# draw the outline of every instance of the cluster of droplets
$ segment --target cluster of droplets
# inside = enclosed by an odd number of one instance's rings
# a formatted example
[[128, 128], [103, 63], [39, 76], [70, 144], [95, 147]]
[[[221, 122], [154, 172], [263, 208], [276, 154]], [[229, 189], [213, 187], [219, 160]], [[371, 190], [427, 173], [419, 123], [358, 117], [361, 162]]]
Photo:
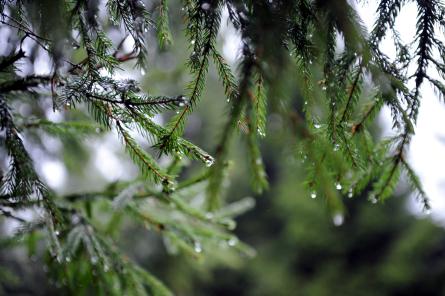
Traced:
[[257, 129], [258, 134], [262, 137], [265, 137], [266, 135], [264, 131], [260, 128]]

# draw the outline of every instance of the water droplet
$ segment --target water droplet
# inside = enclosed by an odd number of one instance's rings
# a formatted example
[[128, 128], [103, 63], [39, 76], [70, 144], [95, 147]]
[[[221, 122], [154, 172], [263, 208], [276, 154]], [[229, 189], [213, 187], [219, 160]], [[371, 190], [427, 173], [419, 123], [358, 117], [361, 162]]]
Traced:
[[334, 144], [334, 149], [333, 149], [335, 152], [339, 150], [340, 146], [339, 144]]
[[340, 213], [335, 214], [332, 218], [333, 224], [336, 226], [340, 226], [342, 225], [344, 221], [344, 216]]
[[309, 103], [306, 101], [305, 100], [304, 105], [307, 105]]
[[319, 124], [314, 124], [314, 126], [317, 130], [318, 129], [322, 126]]
[[427, 209], [424, 211], [426, 215], [430, 215], [432, 213], [431, 209]]
[[258, 134], [262, 137], [265, 137], [265, 132], [263, 131], [259, 128], [257, 130]]
[[95, 129], [96, 133], [100, 133], [101, 131], [101, 129], [99, 128], [97, 128]]
[[322, 90], [326, 91], [324, 90], [327, 90], [327, 88], [328, 87], [324, 86], [323, 85]]
[[145, 34], [146, 33], [148, 32], [148, 28], [146, 26], [144, 29]]
[[179, 114], [181, 112], [177, 110], [176, 113], [177, 114]]
[[226, 101], [228, 104], [230, 101], [230, 99], [228, 97]]
[[312, 64], [313, 63], [312, 60], [309, 60], [309, 64]]
[[210, 4], [206, 2], [205, 2], [201, 4], [201, 8], [204, 10], [209, 10], [210, 8]]
[[56, 230], [55, 229], [54, 233], [57, 237], [58, 236], [60, 235], [60, 231]]
[[308, 37], [311, 38], [313, 37], [313, 34], [309, 34]]
[[207, 158], [205, 161], [206, 166], [209, 167], [213, 165], [214, 161], [214, 159], [212, 158]]
[[[195, 44], [195, 40], [191, 40], [191, 44], [194, 45]], [[194, 53], [193, 52], [193, 54], [194, 54]]]
[[200, 243], [196, 241], [194, 244], [194, 251], [197, 253], [201, 253], [202, 251], [202, 247]]
[[370, 200], [372, 204], [376, 204], [378, 201], [374, 194], [372, 194], [369, 196], [369, 200]]
[[289, 54], [289, 56], [292, 56], [293, 55], [291, 51]]
[[146, 73], [144, 69], [142, 67], [140, 70], [140, 74], [143, 76], [145, 76]]
[[227, 243], [228, 243], [228, 245], [232, 247], [236, 245], [238, 243], [238, 239], [235, 237], [233, 237], [229, 239]]
[[353, 190], [351, 187], [348, 192], [348, 198], [352, 198], [353, 196]]
[[312, 191], [310, 195], [311, 198], [314, 199], [317, 197], [317, 193], [314, 191]]
[[262, 159], [261, 158], [257, 158], [255, 161], [255, 162], [257, 165], [261, 165], [262, 163]]
[[182, 6], [181, 11], [185, 11], [185, 8], [183, 7]]
[[335, 187], [336, 187], [337, 190], [341, 190], [342, 189], [342, 185], [340, 183], [336, 183]]

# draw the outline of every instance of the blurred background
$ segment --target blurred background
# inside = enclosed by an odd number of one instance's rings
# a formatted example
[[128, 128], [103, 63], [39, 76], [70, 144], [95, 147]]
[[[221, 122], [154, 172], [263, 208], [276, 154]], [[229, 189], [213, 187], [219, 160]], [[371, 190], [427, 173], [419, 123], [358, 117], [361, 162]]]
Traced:
[[[166, 283], [178, 295], [445, 295], [445, 232], [441, 224], [443, 215], [438, 209], [434, 217], [419, 214], [420, 205], [413, 203], [402, 182], [397, 195], [383, 204], [370, 204], [365, 196], [345, 197], [346, 213], [340, 222], [329, 214], [323, 197], [313, 197], [303, 186], [304, 170], [295, 145], [298, 141], [285, 118], [280, 115], [283, 101], [287, 101], [301, 111], [304, 101], [292, 76], [293, 67], [284, 68], [280, 82], [269, 89], [268, 135], [261, 144], [271, 188], [260, 196], [255, 196], [256, 206], [237, 220], [238, 225], [235, 232], [239, 238], [256, 249], [257, 254], [253, 259], [221, 253], [213, 253], [200, 262], [184, 255], [168, 255], [159, 236], [134, 223], [125, 223], [119, 243], [125, 253]], [[126, 155], [115, 134], [99, 133], [81, 138], [58, 138], [31, 132], [24, 138], [39, 173], [58, 194], [101, 190], [108, 182], [133, 179], [137, 174], [137, 170]], [[154, 27], [149, 32], [149, 68], [142, 72], [134, 70], [130, 62], [116, 77], [137, 79], [146, 93], [172, 95], [182, 94], [190, 77], [185, 63], [190, 53], [184, 32], [182, 11], [176, 1], [171, 1], [170, 22], [174, 43], [170, 48], [162, 51], [157, 48]], [[24, 295], [38, 295], [63, 294], [56, 284], [46, 280], [45, 265], [35, 254], [29, 257], [25, 249], [11, 248], [3, 240], [0, 249], [0, 265], [13, 270], [14, 274], [0, 274], [5, 294]], [[211, 65], [207, 80], [207, 87], [200, 102], [188, 121], [185, 137], [208, 151], [213, 152], [225, 121], [228, 106], [214, 67]], [[228, 178], [225, 184], [228, 201], [235, 201], [253, 194], [249, 188], [249, 175], [246, 167], [244, 146], [239, 136], [233, 143]], [[37, 116], [56, 121], [82, 119], [87, 118], [83, 111], [53, 111], [50, 97], [44, 100], [16, 104], [13, 109], [24, 117]], [[236, 58], [239, 48], [239, 37], [224, 19], [219, 39], [222, 52], [236, 71]], [[36, 51], [30, 68], [26, 63], [21, 69], [23, 74], [48, 74], [51, 69], [43, 51]], [[3, 27], [0, 31], [0, 54], [7, 54], [14, 37]], [[375, 135], [378, 137], [389, 133], [384, 112], [375, 128]], [[14, 233], [14, 224], [3, 219], [0, 223], [1, 237]], [[366, 24], [371, 25], [374, 8], [359, 8]], [[427, 189], [440, 204], [441, 190]], [[123, 47], [131, 51], [131, 40], [127, 40]], [[415, 155], [425, 155], [425, 150], [417, 150]], [[429, 178], [442, 179], [437, 173]], [[195, 169], [193, 165], [185, 173], [190, 173]], [[164, 122], [165, 118], [158, 116], [157, 121]], [[425, 179], [425, 171], [419, 171], [420, 175]], [[77, 53], [73, 50], [73, 61]]]

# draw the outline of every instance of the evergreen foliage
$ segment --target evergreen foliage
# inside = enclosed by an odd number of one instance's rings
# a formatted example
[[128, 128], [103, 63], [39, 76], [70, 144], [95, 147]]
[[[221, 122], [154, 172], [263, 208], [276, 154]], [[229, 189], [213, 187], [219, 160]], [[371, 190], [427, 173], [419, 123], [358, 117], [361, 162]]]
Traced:
[[[133, 219], [161, 235], [169, 253], [181, 252], [197, 258], [211, 248], [227, 245], [249, 257], [255, 253], [232, 233], [235, 226], [234, 218], [253, 206], [251, 198], [227, 205], [222, 185], [227, 173], [231, 141], [238, 130], [245, 143], [252, 188], [259, 193], [269, 187], [260, 147], [261, 139], [266, 136], [268, 109], [272, 102], [281, 101], [278, 110], [296, 138], [299, 149], [295, 156], [305, 162], [308, 192], [324, 197], [334, 218], [344, 212], [343, 198], [366, 194], [371, 202], [383, 202], [393, 194], [401, 175], [405, 174], [424, 209], [428, 210], [430, 205], [420, 182], [405, 155], [415, 130], [423, 84], [430, 83], [440, 96], [444, 96], [445, 46], [438, 37], [440, 31], [445, 29], [445, 6], [438, 0], [379, 0], [377, 21], [372, 31], [367, 33], [351, 1], [305, 0], [284, 1], [184, 0], [180, 9], [166, 1], [121, 0], [91, 1], [84, 0], [50, 1], [0, 0], [0, 25], [13, 32], [7, 54], [0, 59], [0, 100], [1, 160], [8, 163], [0, 180], [0, 214], [20, 224], [14, 243], [27, 240], [31, 251], [34, 240], [43, 238], [48, 242], [47, 259], [51, 275], [72, 292], [88, 294], [125, 295], [171, 295], [170, 291], [148, 271], [141, 268], [119, 250], [117, 230], [123, 219]], [[59, 196], [40, 180], [26, 146], [26, 137], [33, 129], [44, 135], [68, 137], [96, 136], [104, 131], [111, 131], [118, 135], [127, 153], [140, 170], [140, 177], [130, 182], [116, 181], [100, 192], [88, 192]], [[182, 9], [190, 53], [186, 63], [192, 77], [183, 94], [170, 95], [143, 93], [136, 80], [117, 78], [115, 74], [125, 63], [133, 60], [142, 73], [147, 72], [149, 55], [148, 30], [155, 26], [160, 51], [174, 45], [169, 27], [169, 11]], [[227, 118], [215, 150], [210, 154], [183, 137], [188, 118], [203, 98], [209, 66], [214, 63], [227, 99]], [[217, 38], [225, 9], [229, 20], [241, 37], [242, 45], [238, 71], [234, 73], [219, 51]], [[14, 109], [15, 103], [29, 104], [51, 98], [53, 110], [83, 114], [82, 120], [50, 121], [43, 115], [37, 118], [24, 118]], [[283, 67], [290, 62], [304, 103], [303, 114], [292, 99], [273, 98], [273, 89], [279, 82]], [[393, 25], [402, 7], [411, 2], [416, 2], [418, 14], [414, 41], [403, 45]], [[385, 105], [391, 109], [395, 136], [379, 140], [371, 134], [372, 120]], [[51, 75], [28, 74], [21, 65], [32, 62], [37, 51], [44, 51], [52, 64]], [[195, 175], [184, 177], [183, 170], [187, 162], [182, 157], [200, 161], [202, 166]], [[384, 38], [393, 38], [397, 56], [392, 59], [380, 50]], [[23, 219], [17, 213], [28, 208], [38, 209], [42, 216], [36, 219]], [[164, 126], [154, 119], [159, 113], [170, 117]], [[109, 223], [100, 223], [96, 215], [100, 208]], [[131, 52], [124, 52], [125, 44], [129, 39], [133, 45]], [[153, 145], [149, 151], [138, 139], [143, 139]], [[191, 201], [199, 194], [203, 200], [197, 205]], [[113, 42], [111, 34], [120, 35], [120, 43]], [[80, 288], [75, 283], [81, 278], [86, 285]]]

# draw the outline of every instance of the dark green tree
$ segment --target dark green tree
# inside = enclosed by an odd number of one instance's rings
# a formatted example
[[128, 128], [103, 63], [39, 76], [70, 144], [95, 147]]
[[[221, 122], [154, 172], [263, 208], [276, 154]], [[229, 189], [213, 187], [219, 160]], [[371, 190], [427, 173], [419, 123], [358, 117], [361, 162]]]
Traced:
[[[290, 131], [288, 146], [299, 148], [294, 157], [304, 160], [305, 182], [310, 195], [324, 197], [336, 224], [342, 224], [345, 209], [343, 198], [364, 195], [372, 202], [382, 202], [392, 195], [402, 173], [406, 176], [424, 209], [429, 210], [428, 200], [415, 173], [405, 158], [405, 152], [413, 135], [424, 83], [430, 83], [441, 97], [445, 92], [445, 85], [436, 76], [443, 77], [445, 48], [438, 35], [445, 27], [443, 20], [445, 9], [440, 1], [411, 1], [383, 0], [379, 2], [377, 22], [370, 33], [366, 32], [353, 5], [347, 1], [183, 1], [181, 5], [168, 5], [167, 0], [145, 2], [140, 0], [78, 1], [0, 1], [0, 21], [7, 47], [0, 61], [0, 86], [1, 170], [0, 212], [5, 219], [19, 223], [16, 234], [3, 240], [4, 245], [27, 245], [29, 254], [38, 253], [38, 241], [47, 241], [44, 253], [50, 276], [72, 294], [140, 294], [167, 295], [172, 294], [159, 280], [120, 251], [121, 226], [134, 219], [160, 235], [169, 253], [181, 252], [199, 258], [204, 251], [228, 247], [249, 256], [255, 252], [232, 233], [235, 226], [234, 218], [253, 206], [251, 198], [229, 204], [222, 186], [228, 174], [231, 142], [238, 130], [243, 141], [253, 191], [260, 193], [269, 186], [259, 144], [266, 134], [269, 109], [278, 114]], [[134, 180], [112, 182], [100, 191], [89, 192], [78, 188], [77, 193], [58, 194], [41, 181], [27, 147], [32, 142], [42, 142], [48, 135], [60, 137], [73, 154], [79, 153], [76, 139], [84, 137], [101, 137], [108, 132], [114, 132], [141, 173]], [[142, 90], [136, 80], [116, 78], [125, 64], [131, 63], [143, 73], [148, 71], [149, 49], [167, 51], [176, 46], [168, 25], [180, 15], [183, 22], [190, 55], [186, 60], [191, 79], [185, 90], [172, 95]], [[226, 96], [225, 121], [215, 147], [208, 153], [184, 137], [187, 119], [199, 105], [212, 64], [215, 68]], [[241, 52], [236, 73], [223, 59], [217, 41], [223, 11], [227, 11], [229, 21], [241, 37]], [[403, 44], [393, 26], [401, 9], [409, 2], [417, 3], [417, 30], [411, 43]], [[372, 134], [372, 120], [384, 105], [391, 108], [395, 137], [379, 140]], [[46, 56], [52, 66], [50, 75], [38, 75], [31, 69], [38, 55]], [[383, 38], [392, 38], [396, 51], [395, 59], [389, 57], [380, 49]], [[290, 75], [298, 94], [284, 92], [282, 75]], [[48, 106], [64, 115], [60, 122], [50, 121], [47, 116]], [[35, 209], [39, 215], [28, 220], [20, 214], [27, 209]], [[32, 116], [21, 114], [20, 106], [30, 107]], [[152, 42], [151, 27], [156, 28], [157, 46]], [[155, 116], [160, 114], [168, 123], [160, 125]], [[132, 42], [133, 49], [125, 51], [127, 42]]]

